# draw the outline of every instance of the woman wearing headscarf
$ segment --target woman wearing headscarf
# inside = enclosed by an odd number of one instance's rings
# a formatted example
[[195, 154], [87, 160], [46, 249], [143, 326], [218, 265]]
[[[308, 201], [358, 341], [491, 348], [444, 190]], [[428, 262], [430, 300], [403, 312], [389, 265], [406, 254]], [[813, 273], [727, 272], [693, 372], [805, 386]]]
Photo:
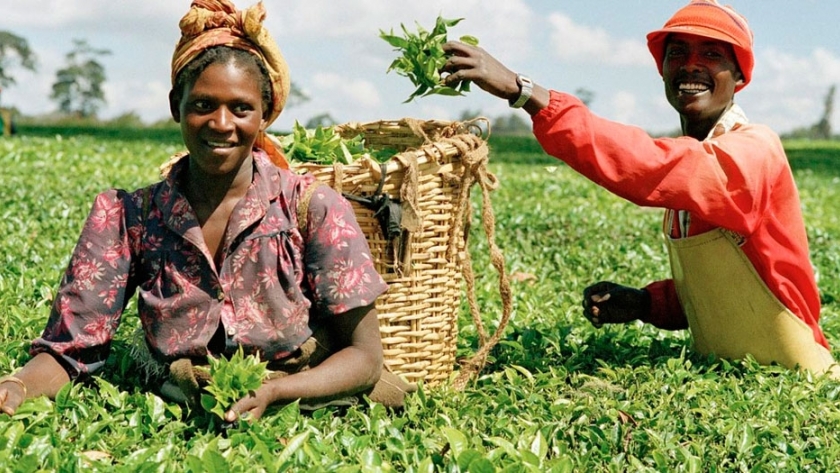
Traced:
[[452, 55], [444, 67], [450, 85], [466, 79], [532, 115], [534, 133], [545, 150], [604, 188], [639, 205], [665, 208], [664, 231], [673, 276], [640, 289], [599, 281], [584, 290], [584, 315], [596, 326], [640, 320], [667, 329], [690, 329], [696, 352], [736, 359], [750, 355], [763, 364], [778, 363], [791, 368], [798, 367], [817, 373], [840, 374], [819, 324], [820, 301], [809, 252], [798, 192], [779, 137], [766, 126], [750, 123], [734, 96], [751, 82], [754, 60], [752, 31], [744, 18], [733, 9], [714, 0], [693, 0], [674, 14], [663, 27], [647, 35], [648, 45], [664, 83], [666, 98], [680, 116], [683, 138], [652, 138], [641, 129], [598, 118], [575, 96], [542, 88], [523, 75], [512, 72], [481, 49], [453, 41], [444, 47]]
[[112, 189], [97, 196], [57, 293], [46, 328], [29, 350], [34, 357], [15, 375], [0, 380], [0, 409], [11, 414], [25, 398], [43, 395], [53, 397], [66, 382], [95, 374], [105, 363], [113, 337], [126, 304], [136, 291], [144, 345], [152, 362], [167, 368], [171, 377], [161, 391], [170, 398], [192, 401], [199, 393], [201, 379], [192, 363], [206, 363], [208, 356], [229, 356], [241, 347], [247, 354], [256, 353], [279, 373], [225, 414], [229, 422], [242, 415], [261, 416], [269, 405], [297, 400], [320, 402], [371, 392], [382, 374], [383, 356], [374, 301], [387, 287], [374, 268], [367, 243], [347, 202], [329, 187], [316, 185], [312, 176], [299, 176], [285, 169], [283, 156], [266, 137], [265, 129], [281, 112], [290, 88], [288, 68], [278, 48], [262, 23], [266, 13], [261, 3], [240, 12], [227, 0], [195, 0], [180, 24], [182, 35], [172, 59], [172, 88], [169, 97], [172, 116], [180, 125], [187, 151], [167, 164], [163, 181], [133, 192]]

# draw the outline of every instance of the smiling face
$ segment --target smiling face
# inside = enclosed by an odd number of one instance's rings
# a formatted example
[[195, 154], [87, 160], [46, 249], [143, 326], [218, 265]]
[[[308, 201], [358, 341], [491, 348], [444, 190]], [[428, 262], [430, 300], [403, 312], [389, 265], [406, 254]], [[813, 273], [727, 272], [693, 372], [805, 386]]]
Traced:
[[232, 61], [212, 63], [200, 73], [192, 84], [186, 84], [177, 103], [171, 103], [173, 118], [180, 123], [184, 142], [190, 154], [190, 162], [208, 174], [221, 175], [236, 171], [249, 158], [256, 138], [265, 125], [262, 95], [257, 73]]
[[[667, 100], [681, 116], [684, 131], [705, 129], [707, 133], [733, 101], [736, 85], [744, 83], [732, 47], [729, 43], [699, 36], [684, 34], [671, 34], [666, 41], [663, 69], [663, 77]], [[697, 134], [689, 132], [691, 136]]]

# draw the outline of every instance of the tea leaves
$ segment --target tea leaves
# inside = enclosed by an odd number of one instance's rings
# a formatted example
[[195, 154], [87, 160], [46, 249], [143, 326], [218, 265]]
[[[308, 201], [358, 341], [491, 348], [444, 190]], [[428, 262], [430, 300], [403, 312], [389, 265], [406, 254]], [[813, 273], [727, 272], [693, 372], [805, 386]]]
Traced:
[[[417, 24], [417, 32], [411, 32], [401, 23], [403, 37], [394, 34], [393, 29], [388, 33], [380, 30], [380, 37], [391, 45], [401, 55], [392, 62], [386, 72], [394, 71], [399, 75], [409, 78], [416, 88], [404, 103], [410, 102], [418, 97], [423, 97], [434, 94], [454, 96], [469, 92], [470, 86], [469, 81], [462, 81], [457, 88], [443, 85], [440, 70], [447, 60], [447, 56], [442, 47], [448, 40], [448, 29], [460, 23], [463, 19], [444, 19], [438, 15], [434, 28], [430, 31]], [[478, 39], [469, 35], [460, 36], [461, 41], [474, 46], [478, 46]]]
[[[638, 208], [613, 196], [541, 153], [531, 138], [492, 137], [491, 168], [501, 183], [492, 196], [497, 223], [497, 239], [513, 278], [514, 314], [502, 342], [490, 355], [488, 368], [463, 392], [425, 387], [409, 397], [403, 411], [391, 412], [379, 404], [303, 412], [296, 403], [275, 407], [257, 422], [216, 432], [186, 407], [166, 402], [139, 375], [125, 342], [139, 323], [132, 303], [125, 312], [106, 369], [88, 382], [67, 386], [53, 402], [41, 397], [25, 402], [13, 417], [0, 416], [0, 465], [12, 471], [403, 471], [407, 472], [736, 471], [835, 471], [840, 464], [840, 383], [775, 367], [760, 367], [754, 360], [724, 361], [693, 355], [686, 332], [665, 332], [639, 324], [595, 330], [581, 316], [580, 293], [591, 280], [616, 279], [638, 286], [670, 274], [659, 235], [661, 212]], [[157, 167], [180, 146], [150, 140], [80, 137], [20, 137], [0, 141], [0, 369], [7, 374], [28, 360], [28, 345], [43, 329], [53, 294], [95, 194], [110, 187], [136, 188], [157, 180]], [[840, 191], [834, 150], [787, 145], [799, 189], [823, 304], [821, 323], [833, 347], [840, 345]], [[501, 311], [497, 277], [491, 269], [486, 241], [476, 220], [469, 241], [484, 322], [492, 327]], [[464, 306], [460, 322], [458, 354], [470, 355], [478, 344], [478, 335]]]

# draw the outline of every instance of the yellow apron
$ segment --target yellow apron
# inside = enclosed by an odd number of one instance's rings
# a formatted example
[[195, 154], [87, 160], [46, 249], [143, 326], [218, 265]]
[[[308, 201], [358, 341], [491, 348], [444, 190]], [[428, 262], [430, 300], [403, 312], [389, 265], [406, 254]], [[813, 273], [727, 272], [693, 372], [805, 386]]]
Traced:
[[790, 368], [799, 367], [817, 374], [828, 372], [835, 378], [840, 378], [840, 371], [829, 351], [815, 341], [812, 330], [780, 302], [761, 279], [740, 247], [743, 238], [736, 234], [720, 228], [698, 235], [674, 240], [666, 235], [675, 286], [692, 334], [694, 349], [701, 354], [713, 354], [721, 358], [739, 359], [750, 353], [760, 364], [776, 363]]

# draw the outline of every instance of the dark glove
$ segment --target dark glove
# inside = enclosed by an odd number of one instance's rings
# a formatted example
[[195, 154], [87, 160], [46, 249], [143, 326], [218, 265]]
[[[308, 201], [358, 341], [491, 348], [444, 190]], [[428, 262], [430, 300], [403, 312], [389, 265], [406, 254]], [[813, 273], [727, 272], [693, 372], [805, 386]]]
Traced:
[[594, 284], [584, 289], [583, 302], [584, 315], [597, 329], [606, 323], [627, 323], [641, 318], [650, 313], [650, 294], [644, 289], [638, 289], [620, 285], [610, 282], [602, 281]]

